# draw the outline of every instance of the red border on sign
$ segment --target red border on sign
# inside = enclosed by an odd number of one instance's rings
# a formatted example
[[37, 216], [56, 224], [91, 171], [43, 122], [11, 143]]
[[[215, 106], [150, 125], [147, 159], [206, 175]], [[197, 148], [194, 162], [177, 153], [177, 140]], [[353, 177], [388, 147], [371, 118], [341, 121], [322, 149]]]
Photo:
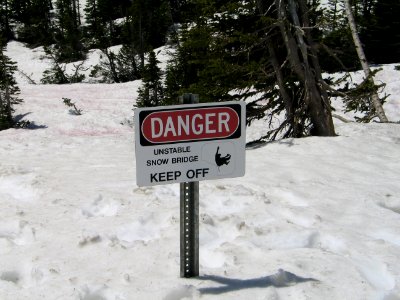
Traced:
[[[194, 141], [218, 139], [228, 138], [236, 132], [240, 124], [240, 118], [237, 112], [232, 108], [224, 106], [216, 106], [214, 107], [188, 109], [182, 109], [163, 111], [162, 110], [153, 112], [146, 116], [141, 125], [141, 132], [144, 138], [149, 142], [153, 144], [161, 144]], [[165, 133], [154, 138], [151, 134], [153, 129], [149, 120], [158, 116], [159, 123], [161, 122], [163, 127], [158, 128], [158, 134], [162, 128]], [[207, 119], [202, 125], [201, 129], [203, 132], [197, 134], [193, 129], [194, 125], [193, 120], [196, 116], [202, 120]], [[178, 124], [178, 116], [180, 116], [182, 121], [183, 117], [191, 119], [190, 132], [186, 132], [189, 130], [181, 130], [184, 126]], [[170, 126], [167, 134], [164, 130], [165, 124], [168, 120]], [[229, 120], [223, 119], [220, 114], [229, 115]], [[209, 130], [206, 132], [205, 126]], [[200, 131], [199, 126], [197, 131]], [[224, 132], [221, 131], [225, 128]], [[208, 119], [206, 116], [208, 113]]]

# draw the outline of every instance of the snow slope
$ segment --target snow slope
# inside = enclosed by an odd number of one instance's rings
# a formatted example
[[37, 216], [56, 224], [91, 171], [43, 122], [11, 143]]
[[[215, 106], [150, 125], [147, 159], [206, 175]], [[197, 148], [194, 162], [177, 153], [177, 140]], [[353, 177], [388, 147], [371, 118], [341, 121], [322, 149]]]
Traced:
[[[139, 188], [135, 184], [134, 128], [129, 127], [139, 82], [120, 84], [29, 85], [20, 77], [21, 96], [26, 102], [16, 107], [19, 117], [33, 122], [32, 129], [12, 129], [0, 132], [0, 300], [42, 299], [105, 300], [157, 299], [171, 300], [180, 299], [316, 299], [400, 300], [400, 132], [398, 124], [378, 124], [336, 123], [338, 136], [333, 138], [314, 137], [282, 140], [257, 148], [247, 150], [247, 165], [245, 178], [200, 182], [200, 277], [196, 279], [179, 279], [179, 184]], [[391, 94], [385, 107], [390, 118], [395, 121], [400, 120], [400, 72], [393, 71], [393, 66], [386, 66], [380, 76], [388, 84], [387, 92]], [[19, 63], [20, 68], [38, 78], [44, 63], [25, 58], [36, 53], [12, 42], [7, 54]], [[83, 112], [81, 116], [71, 115], [61, 98], [70, 97]], [[248, 130], [248, 140], [260, 135], [264, 124], [260, 122]]]

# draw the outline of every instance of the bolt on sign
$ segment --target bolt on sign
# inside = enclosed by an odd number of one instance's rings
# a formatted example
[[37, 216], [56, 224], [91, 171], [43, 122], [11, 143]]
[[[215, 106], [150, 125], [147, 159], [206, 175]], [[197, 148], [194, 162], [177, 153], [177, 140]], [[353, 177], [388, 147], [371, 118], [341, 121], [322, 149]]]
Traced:
[[136, 165], [137, 185], [142, 186], [147, 186], [180, 182], [188, 182], [212, 179], [228, 178], [244, 176], [245, 170], [245, 102], [231, 102], [211, 103], [144, 108], [136, 108], [135, 113]]

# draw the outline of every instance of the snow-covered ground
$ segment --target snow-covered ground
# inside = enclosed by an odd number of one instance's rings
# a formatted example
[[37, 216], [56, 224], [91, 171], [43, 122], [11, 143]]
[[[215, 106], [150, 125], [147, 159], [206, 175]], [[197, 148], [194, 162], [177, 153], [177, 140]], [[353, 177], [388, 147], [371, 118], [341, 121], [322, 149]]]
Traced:
[[[12, 129], [0, 132], [0, 300], [70, 299], [74, 300], [189, 299], [247, 299], [290, 300], [313, 299], [400, 300], [400, 135], [399, 124], [364, 124], [336, 122], [337, 138], [314, 137], [282, 140], [254, 149], [246, 150], [246, 177], [200, 182], [200, 277], [196, 279], [179, 278], [179, 184], [140, 188], [136, 186], [134, 143], [134, 128], [130, 127], [138, 82], [119, 84], [30, 85], [20, 76], [21, 96], [25, 102], [16, 107], [18, 116], [34, 123], [31, 129]], [[384, 67], [378, 78], [387, 83], [386, 93], [391, 94], [384, 108], [392, 121], [400, 121], [400, 73], [391, 65]], [[38, 80], [47, 62], [38, 60], [38, 53], [13, 42], [7, 54], [18, 63], [18, 67]], [[71, 115], [62, 101], [63, 96], [69, 98], [84, 112], [81, 116]], [[264, 124], [260, 122], [248, 129], [248, 140], [261, 135]]]

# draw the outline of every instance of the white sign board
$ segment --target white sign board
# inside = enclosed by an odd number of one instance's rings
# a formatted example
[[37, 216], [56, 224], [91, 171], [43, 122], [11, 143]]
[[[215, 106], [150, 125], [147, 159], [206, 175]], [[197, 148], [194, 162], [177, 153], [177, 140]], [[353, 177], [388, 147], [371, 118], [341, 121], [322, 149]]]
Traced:
[[246, 127], [245, 110], [245, 102], [230, 102], [195, 104], [144, 108], [136, 108], [135, 113], [135, 133], [136, 171], [137, 185], [144, 186], [181, 182], [198, 181], [212, 179], [228, 178], [244, 176], [245, 170], [245, 131]]

